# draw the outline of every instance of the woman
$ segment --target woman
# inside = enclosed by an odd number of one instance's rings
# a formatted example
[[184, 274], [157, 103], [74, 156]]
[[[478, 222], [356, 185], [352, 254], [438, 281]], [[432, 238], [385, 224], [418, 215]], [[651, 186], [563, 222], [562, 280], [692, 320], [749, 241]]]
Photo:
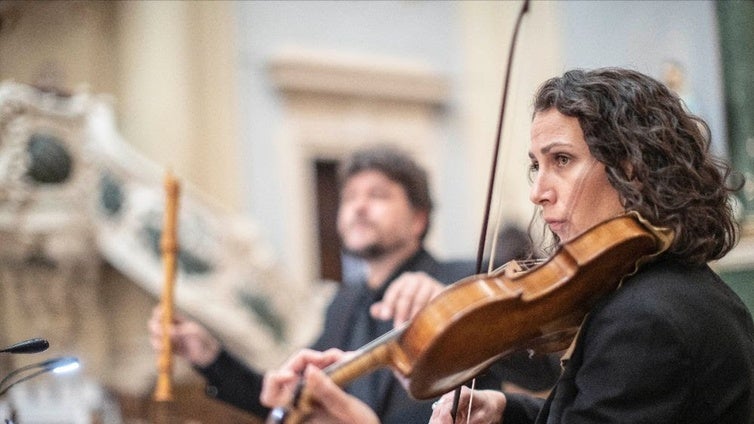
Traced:
[[[532, 184], [530, 197], [555, 239], [564, 243], [610, 217], [634, 210], [654, 225], [671, 229], [675, 235], [667, 251], [624, 281], [620, 288], [599, 301], [583, 323], [560, 378], [547, 400], [493, 391], [462, 390], [456, 422], [467, 423], [468, 401], [472, 399], [470, 423], [754, 423], [754, 325], [748, 309], [706, 264], [725, 255], [736, 243], [736, 228], [726, 184], [728, 168], [709, 154], [709, 129], [703, 121], [687, 113], [680, 99], [659, 82], [638, 72], [622, 69], [600, 69], [591, 71], [574, 70], [546, 82], [535, 95], [530, 152]], [[305, 375], [318, 389], [315, 397], [339, 402], [338, 410], [361, 414], [359, 422], [375, 422], [373, 416], [346, 397], [338, 397], [338, 391], [317, 369], [310, 369]], [[449, 423], [452, 394], [446, 394], [435, 406], [431, 423]], [[339, 352], [316, 357], [324, 365]]]

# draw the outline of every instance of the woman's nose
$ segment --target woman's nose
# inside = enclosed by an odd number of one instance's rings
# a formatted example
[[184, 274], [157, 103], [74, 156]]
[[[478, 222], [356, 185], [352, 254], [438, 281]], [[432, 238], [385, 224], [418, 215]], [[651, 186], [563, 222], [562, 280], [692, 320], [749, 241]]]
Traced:
[[536, 205], [541, 205], [548, 202], [552, 202], [553, 192], [547, 183], [547, 177], [542, 173], [540, 172], [535, 175], [531, 185], [530, 194], [530, 201]]

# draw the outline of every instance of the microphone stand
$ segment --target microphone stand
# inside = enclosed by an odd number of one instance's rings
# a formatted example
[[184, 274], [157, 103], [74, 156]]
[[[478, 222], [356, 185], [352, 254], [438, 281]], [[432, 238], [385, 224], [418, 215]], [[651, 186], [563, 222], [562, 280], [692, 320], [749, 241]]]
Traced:
[[[37, 376], [48, 372], [59, 373], [67, 372], [79, 368], [79, 362], [77, 358], [73, 357], [60, 357], [28, 365], [14, 370], [4, 377], [0, 382], [0, 397], [7, 393], [9, 389], [18, 384], [33, 378]], [[26, 372], [30, 372], [29, 374], [21, 375]], [[14, 380], [11, 380], [15, 377], [18, 377]]]
[[[33, 353], [38, 353], [46, 350], [51, 345], [47, 340], [39, 338], [33, 338], [35, 339], [24, 340], [6, 347], [0, 350], [0, 353], [22, 354]], [[14, 375], [19, 374], [14, 371], [5, 377], [2, 381], [4, 383]], [[21, 380], [9, 385], [0, 395], [4, 394], [13, 386], [21, 382]], [[5, 418], [5, 424], [13, 424], [13, 420], [9, 418]], [[27, 380], [33, 377], [32, 375], [24, 379]]]
[[[13, 386], [47, 372], [52, 372], [57, 373], [71, 371], [79, 367], [78, 359], [71, 357], [60, 357], [29, 365], [27, 365], [12, 371], [0, 381], [0, 398], [6, 394]], [[19, 354], [29, 354], [41, 352], [45, 350], [50, 346], [47, 340], [39, 338], [34, 338], [19, 342], [1, 349], [0, 353]], [[4, 424], [13, 424], [13, 418], [4, 418]]]

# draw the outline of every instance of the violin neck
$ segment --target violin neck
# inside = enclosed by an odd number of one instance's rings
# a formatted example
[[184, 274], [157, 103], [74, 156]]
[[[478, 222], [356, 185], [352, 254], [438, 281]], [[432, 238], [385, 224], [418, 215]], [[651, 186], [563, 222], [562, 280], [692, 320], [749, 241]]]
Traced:
[[336, 384], [342, 387], [361, 376], [365, 375], [385, 366], [392, 366], [399, 371], [405, 371], [401, 365], [406, 362], [401, 360], [402, 355], [396, 341], [402, 334], [406, 326], [395, 328], [357, 350], [343, 360], [335, 363], [331, 365], [324, 370]]

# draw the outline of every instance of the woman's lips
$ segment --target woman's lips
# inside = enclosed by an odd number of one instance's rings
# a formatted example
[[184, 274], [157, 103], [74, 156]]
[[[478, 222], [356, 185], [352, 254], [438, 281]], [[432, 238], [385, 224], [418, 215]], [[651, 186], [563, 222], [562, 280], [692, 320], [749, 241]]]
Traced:
[[553, 220], [548, 219], [546, 222], [551, 231], [556, 234], [560, 235], [560, 233], [563, 229], [565, 225], [565, 221], [561, 220]]

